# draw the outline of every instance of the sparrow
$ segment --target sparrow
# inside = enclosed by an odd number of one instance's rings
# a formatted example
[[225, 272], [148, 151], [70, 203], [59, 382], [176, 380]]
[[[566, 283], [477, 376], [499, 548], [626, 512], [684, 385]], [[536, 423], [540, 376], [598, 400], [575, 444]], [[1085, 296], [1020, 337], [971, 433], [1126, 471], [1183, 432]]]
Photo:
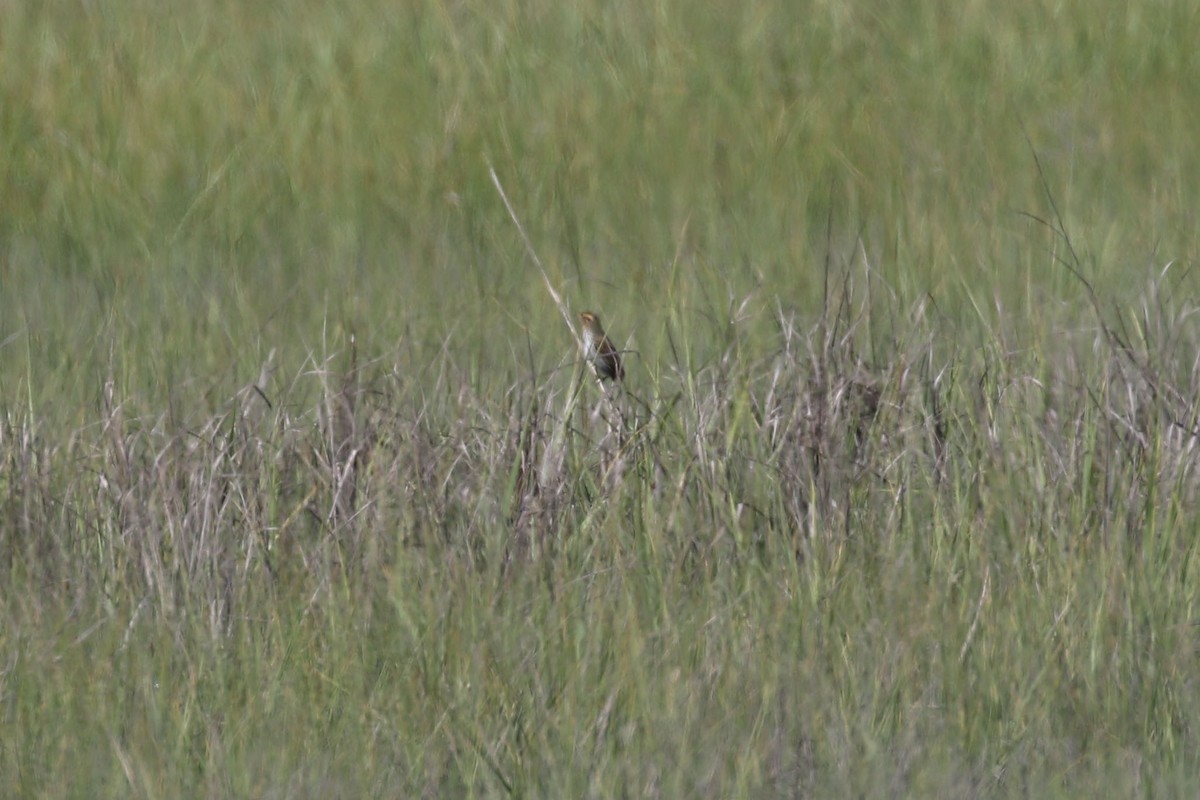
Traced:
[[624, 371], [620, 356], [605, 333], [599, 318], [595, 313], [585, 311], [580, 313], [585, 355], [599, 379], [623, 380]]

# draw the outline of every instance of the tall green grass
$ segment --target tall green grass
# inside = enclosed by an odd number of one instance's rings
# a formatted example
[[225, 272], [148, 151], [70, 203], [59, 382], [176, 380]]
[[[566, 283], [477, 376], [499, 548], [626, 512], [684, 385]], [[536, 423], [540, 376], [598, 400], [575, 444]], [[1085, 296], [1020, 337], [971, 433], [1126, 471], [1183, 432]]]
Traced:
[[[1196, 398], [1195, 276], [1200, 66], [1193, 4], [986, 4], [512, 2], [126, 3], [7, 2], [0, 10], [0, 790], [5, 796], [435, 797], [1184, 796], [1196, 793]], [[626, 389], [595, 385], [488, 174], [493, 165], [551, 278], [573, 310], [596, 309], [626, 354]]]

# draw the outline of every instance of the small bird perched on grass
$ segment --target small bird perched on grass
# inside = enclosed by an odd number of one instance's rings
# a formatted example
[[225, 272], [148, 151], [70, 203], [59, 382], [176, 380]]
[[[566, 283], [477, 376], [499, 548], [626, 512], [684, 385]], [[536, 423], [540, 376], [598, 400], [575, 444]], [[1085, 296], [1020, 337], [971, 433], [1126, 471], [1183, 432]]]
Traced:
[[605, 333], [599, 318], [594, 312], [584, 311], [580, 313], [585, 355], [599, 379], [623, 380], [624, 371], [619, 354]]

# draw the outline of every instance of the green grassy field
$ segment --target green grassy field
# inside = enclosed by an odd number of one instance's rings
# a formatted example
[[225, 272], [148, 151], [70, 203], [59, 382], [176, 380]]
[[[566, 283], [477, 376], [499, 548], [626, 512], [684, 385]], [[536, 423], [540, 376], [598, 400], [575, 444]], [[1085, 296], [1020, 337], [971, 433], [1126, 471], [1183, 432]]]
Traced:
[[[82, 3], [0, 1], [0, 797], [1190, 797], [1200, 792], [1197, 543], [1200, 421], [1196, 290], [1200, 199], [1200, 8], [1191, 2], [911, 3], [820, 2], [346, 2]], [[625, 390], [598, 387], [489, 175], [490, 164], [569, 311], [597, 310], [626, 356]]]

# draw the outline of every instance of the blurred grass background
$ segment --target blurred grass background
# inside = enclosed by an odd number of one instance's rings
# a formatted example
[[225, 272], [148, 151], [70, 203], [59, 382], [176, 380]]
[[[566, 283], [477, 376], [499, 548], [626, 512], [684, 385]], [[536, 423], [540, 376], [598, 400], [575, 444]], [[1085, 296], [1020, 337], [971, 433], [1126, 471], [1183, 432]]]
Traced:
[[[627, 573], [622, 517], [585, 516], [590, 549], [515, 578], [461, 572], [399, 549], [364, 600], [351, 577], [323, 582], [319, 601], [301, 579], [252, 589], [256, 612], [234, 633], [203, 617], [203, 603], [164, 610], [117, 567], [110, 518], [92, 520], [63, 498], [94, 477], [64, 457], [113, 428], [106, 383], [147, 445], [164, 426], [199, 432], [250, 381], [296, 410], [311, 407], [320, 385], [301, 378], [346, 351], [349, 330], [365, 363], [445, 431], [461, 424], [463, 385], [482, 412], [504, 417], [515, 385], [568, 372], [575, 349], [487, 174], [493, 163], [552, 277], [576, 311], [592, 307], [626, 346], [637, 391], [661, 387], [668, 364], [691, 376], [733, 352], [747, 384], [768, 376], [785, 317], [807, 330], [824, 313], [828, 279], [870, 273], [863, 358], [887, 364], [916, 336], [941, 356], [976, 364], [1016, 354], [1015, 372], [1091, 387], [1110, 371], [1084, 360], [1098, 322], [1059, 239], [1022, 212], [1053, 221], [1049, 189], [1103, 307], [1123, 314], [1170, 262], [1174, 299], [1194, 294], [1200, 179], [1200, 8], [1189, 2], [752, 2], [409, 2], [7, 2], [0, 4], [0, 379], [8, 453], [38, 441], [44, 460], [5, 459], [10, 508], [20, 507], [18, 468], [60, 499], [59, 524], [91, 532], [74, 568], [105, 563], [115, 572], [87, 591], [49, 584], [18, 564], [31, 543], [9, 536], [0, 708], [6, 729], [0, 787], [16, 796], [356, 796], [402, 794], [437, 796], [945, 796], [1193, 793], [1196, 737], [1194, 593], [1185, 562], [1196, 527], [1185, 480], [1161, 489], [1175, 500], [1161, 551], [1074, 552], [1051, 521], [1096, 524], [1090, 496], [1031, 500], [1021, 478], [972, 507], [979, 474], [963, 472], [956, 506], [928, 505], [875, 551], [861, 539], [827, 542], [800, 564], [773, 544], [774, 561], [730, 564], [695, 585], [648, 545]], [[958, 663], [982, 585], [997, 609], [990, 664]], [[1037, 427], [1014, 420], [1005, 463], [1014, 473], [1047, 471]], [[633, 527], [701, 535], [687, 508], [658, 509]], [[727, 441], [737, 440], [752, 403], [733, 391]], [[1093, 671], [1048, 679], [1042, 651]], [[1009, 589], [980, 563], [1029, 567]], [[1054, 530], [1054, 547], [1021, 543], [1024, 528]], [[1004, 531], [1001, 556], [970, 538]], [[1081, 410], [1083, 442], [1109, 447]], [[1075, 609], [1083, 630], [1062, 634], [1056, 622]], [[1162, 368], [1188, 383], [1195, 366], [1186, 360]], [[927, 329], [909, 316], [922, 301], [933, 304]], [[863, 536], [888, 517], [852, 521]], [[285, 479], [265, 471], [264, 498]], [[399, 516], [377, 532], [395, 539]]]
[[455, 349], [505, 378], [521, 364], [526, 334], [541, 360], [552, 360], [568, 343], [485, 174], [491, 158], [555, 278], [578, 304], [595, 306], [654, 355], [667, 311], [708, 320], [692, 334], [701, 342], [731, 302], [757, 291], [763, 309], [773, 300], [811, 315], [822, 286], [826, 223], [832, 218], [839, 255], [852, 258], [858, 232], [877, 268], [902, 295], [933, 294], [952, 317], [970, 294], [980, 303], [1026, 304], [1032, 287], [1054, 299], [1075, 291], [1016, 212], [1049, 214], [1031, 156], [1036, 147], [1070, 228], [1095, 252], [1098, 282], [1121, 288], [1194, 249], [1197, 154], [1189, 136], [1198, 124], [1191, 4], [1167, 2], [1103, 13], [1086, 4], [921, 4], [888, 10], [851, 3], [719, 5], [543, 3], [267, 4], [7, 3], [3, 36], [3, 180], [4, 336], [26, 331], [27, 353], [3, 359], [6, 385], [30, 371], [42, 394], [76, 399], [110, 356], [126, 364], [131, 383], [155, 391], [192, 379], [227, 384], [255, 371], [270, 346], [305, 354], [326, 320], [354, 321], [377, 352], [405, 338], [427, 358], [452, 334]]

